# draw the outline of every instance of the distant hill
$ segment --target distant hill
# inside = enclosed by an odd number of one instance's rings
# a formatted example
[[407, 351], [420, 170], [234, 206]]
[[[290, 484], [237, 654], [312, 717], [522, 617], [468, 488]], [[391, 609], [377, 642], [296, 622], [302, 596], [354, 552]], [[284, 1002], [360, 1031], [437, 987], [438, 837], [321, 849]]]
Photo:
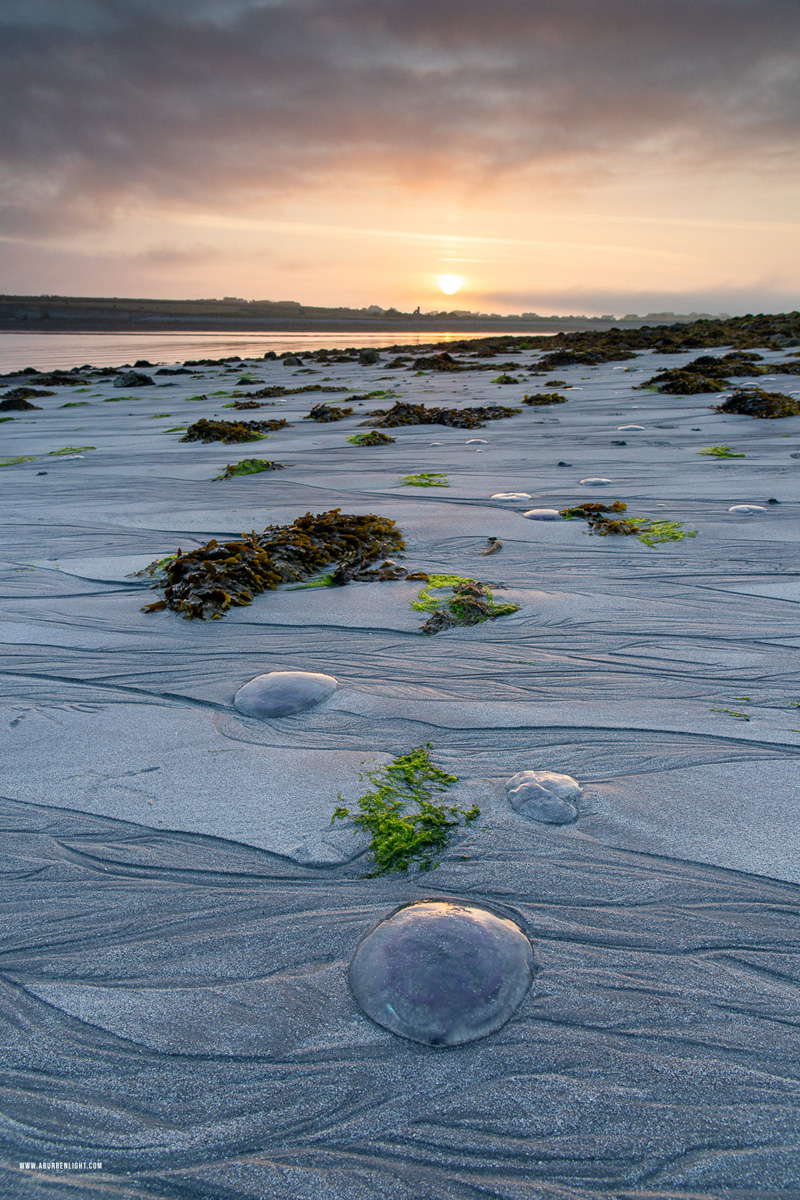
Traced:
[[[605, 328], [615, 323], [614, 317], [546, 316], [530, 313], [505, 316], [458, 311], [422, 314], [380, 309], [376, 304], [361, 309], [304, 305], [294, 301], [248, 301], [236, 298], [185, 300], [130, 298], [0, 295], [0, 331], [33, 332], [125, 332], [180, 330], [212, 331], [289, 331], [332, 332], [338, 330], [389, 332], [401, 328], [434, 331], [448, 327], [466, 331], [498, 329], [534, 332], [552, 330]], [[708, 314], [658, 314], [661, 323], [689, 321]], [[637, 325], [652, 318], [629, 315], [617, 324]]]

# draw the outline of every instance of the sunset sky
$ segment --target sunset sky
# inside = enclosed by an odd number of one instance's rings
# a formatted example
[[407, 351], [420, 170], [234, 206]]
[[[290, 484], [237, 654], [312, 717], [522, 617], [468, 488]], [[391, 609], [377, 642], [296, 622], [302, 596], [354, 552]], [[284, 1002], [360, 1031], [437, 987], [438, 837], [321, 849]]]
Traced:
[[0, 289], [3, 293], [290, 299], [313, 304], [514, 312], [772, 311], [800, 307], [798, 127], [800, 123], [800, 0], [0, 0], [0, 67], [4, 108], [0, 129]]

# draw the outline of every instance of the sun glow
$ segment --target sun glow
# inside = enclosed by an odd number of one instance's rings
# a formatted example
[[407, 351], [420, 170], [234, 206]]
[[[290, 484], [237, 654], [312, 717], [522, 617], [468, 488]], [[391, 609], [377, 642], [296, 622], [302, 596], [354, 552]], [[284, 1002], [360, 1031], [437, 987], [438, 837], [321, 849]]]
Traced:
[[450, 274], [446, 274], [438, 277], [437, 281], [439, 289], [446, 295], [452, 295], [461, 289], [464, 282], [463, 278], [457, 275]]

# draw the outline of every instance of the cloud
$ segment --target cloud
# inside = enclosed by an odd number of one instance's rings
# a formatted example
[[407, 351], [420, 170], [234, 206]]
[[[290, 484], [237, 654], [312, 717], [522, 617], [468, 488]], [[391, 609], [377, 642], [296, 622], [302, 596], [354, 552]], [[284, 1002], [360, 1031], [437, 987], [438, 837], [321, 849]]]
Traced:
[[539, 291], [496, 291], [471, 298], [471, 307], [509, 311], [564, 315], [575, 314], [598, 315], [610, 313], [620, 316], [630, 313], [641, 314], [671, 312], [683, 314], [693, 312], [744, 314], [750, 312], [783, 312], [796, 310], [800, 302], [799, 290], [783, 280], [762, 279], [743, 283], [728, 283], [696, 289], [668, 290], [628, 290], [574, 288], [564, 291], [548, 289]]
[[794, 171], [800, 107], [800, 52], [796, 0], [510, 0], [194, 0], [80, 0], [76, 3], [32, 0], [0, 10], [0, 87], [12, 117], [0, 127], [0, 230], [16, 235], [93, 228], [137, 206], [177, 206], [199, 210], [309, 192], [341, 179], [478, 188], [493, 180], [559, 178], [585, 181], [611, 173], [662, 168], [704, 174], [731, 170]]

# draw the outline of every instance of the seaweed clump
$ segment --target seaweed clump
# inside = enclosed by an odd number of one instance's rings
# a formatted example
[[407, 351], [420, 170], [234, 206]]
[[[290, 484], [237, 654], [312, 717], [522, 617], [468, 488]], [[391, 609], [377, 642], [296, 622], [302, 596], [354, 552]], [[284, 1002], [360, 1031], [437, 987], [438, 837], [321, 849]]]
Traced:
[[482, 428], [485, 421], [508, 418], [521, 412], [521, 408], [514, 408], [503, 406], [487, 407], [483, 406], [462, 409], [434, 408], [427, 409], [423, 403], [416, 404], [398, 400], [390, 410], [376, 410], [368, 415], [373, 419], [361, 423], [365, 425], [387, 428], [412, 425], [435, 424], [467, 429]]
[[556, 392], [551, 393], [538, 393], [531, 395], [525, 394], [522, 403], [527, 406], [543, 406], [566, 403], [568, 398]]
[[242, 460], [235, 464], [227, 464], [223, 473], [214, 478], [218, 480], [223, 480], [238, 476], [257, 474], [266, 471], [283, 470], [285, 465], [274, 461], [251, 458]]
[[715, 411], [728, 414], [746, 415], [754, 418], [773, 419], [800, 415], [800, 400], [777, 392], [769, 392], [757, 387], [740, 390], [726, 400], [721, 405], [715, 406]]
[[697, 535], [695, 530], [688, 531], [683, 529], [682, 522], [674, 521], [659, 521], [652, 518], [622, 517], [621, 514], [627, 511], [627, 504], [616, 500], [612, 505], [608, 506], [596, 503], [588, 503], [561, 510], [561, 516], [565, 519], [580, 518], [586, 520], [589, 527], [589, 533], [604, 536], [638, 536], [639, 541], [650, 547], [670, 541], [680, 541], [687, 537], [693, 538]]
[[272, 431], [285, 427], [288, 423], [285, 419], [281, 419], [253, 422], [211, 420], [202, 418], [189, 427], [181, 441], [201, 441], [205, 443], [220, 441], [226, 443], [237, 443], [262, 440], [265, 432]]
[[[422, 634], [431, 635], [455, 626], [471, 626], [518, 611], [519, 606], [514, 604], [496, 604], [489, 589], [480, 581], [448, 574], [433, 574], [428, 577], [427, 585], [412, 604], [413, 609], [431, 614], [420, 630]], [[448, 591], [449, 596], [435, 597], [431, 591]]]
[[163, 587], [165, 599], [145, 607], [146, 612], [169, 608], [182, 613], [185, 618], [218, 619], [232, 607], [249, 605], [256, 594], [276, 589], [284, 583], [304, 581], [334, 562], [350, 568], [353, 577], [387, 553], [405, 549], [401, 531], [393, 520], [372, 514], [358, 515], [342, 514], [339, 508], [315, 515], [308, 512], [287, 526], [268, 526], [260, 536], [255, 531], [236, 540], [220, 543], [215, 539], [185, 555], [180, 549], [175, 557], [165, 561], [164, 571], [154, 586]]
[[323, 403], [314, 406], [304, 419], [322, 423], [338, 421], [351, 416], [353, 413], [353, 407], [339, 407]]
[[357, 811], [353, 812], [343, 804], [335, 809], [331, 822], [349, 819], [370, 837], [369, 856], [375, 867], [367, 878], [393, 873], [406, 873], [413, 864], [422, 871], [434, 869], [438, 864], [435, 858], [447, 849], [454, 831], [460, 824], [469, 825], [481, 815], [476, 805], [465, 811], [454, 805], [436, 804], [433, 794], [446, 792], [459, 778], [445, 772], [432, 763], [430, 755], [431, 743], [425, 743], [382, 768], [359, 775], [359, 780], [366, 778], [372, 786], [357, 802]]
[[349, 443], [359, 446], [380, 446], [395, 443], [396, 439], [378, 430], [375, 430], [369, 433], [357, 433], [347, 438]]

